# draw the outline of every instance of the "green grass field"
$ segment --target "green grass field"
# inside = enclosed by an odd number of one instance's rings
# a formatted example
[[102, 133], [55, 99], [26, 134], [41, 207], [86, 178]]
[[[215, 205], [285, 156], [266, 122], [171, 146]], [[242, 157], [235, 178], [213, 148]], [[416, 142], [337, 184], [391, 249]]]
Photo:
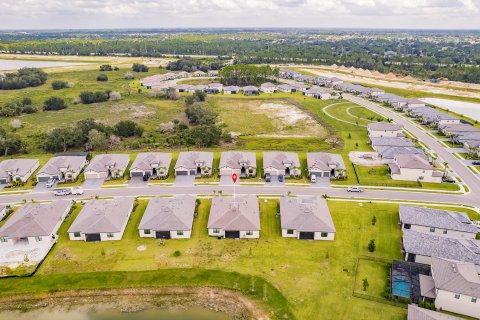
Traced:
[[[400, 244], [401, 232], [398, 226], [398, 206], [390, 204], [370, 204], [330, 201], [329, 205], [337, 232], [335, 241], [303, 241], [281, 238], [279, 219], [276, 215], [278, 199], [260, 199], [261, 217], [261, 238], [257, 240], [220, 240], [208, 237], [206, 228], [210, 204], [210, 200], [202, 200], [198, 217], [194, 222], [192, 238], [188, 240], [167, 240], [164, 246], [153, 239], [142, 239], [138, 237], [137, 227], [147, 203], [143, 200], [132, 215], [123, 239], [117, 242], [89, 243], [68, 240], [66, 231], [80, 210], [80, 204], [73, 214], [62, 226], [59, 232], [60, 240], [36, 275], [29, 279], [9, 279], [3, 282], [1, 296], [17, 293], [84, 288], [165, 285], [173, 286], [210, 285], [237, 289], [274, 311], [289, 309], [297, 319], [313, 319], [319, 314], [329, 314], [331, 319], [387, 319], [403, 319], [406, 313], [404, 309], [352, 297], [357, 256], [366, 255], [388, 259], [401, 258]], [[377, 291], [386, 280], [382, 270], [368, 270], [372, 290]], [[267, 301], [263, 301], [263, 294], [244, 293], [254, 281], [267, 288]], [[367, 245], [371, 238], [376, 240], [377, 250], [372, 254], [368, 252]], [[378, 219], [375, 227], [370, 223], [374, 215]], [[141, 245], [148, 247], [144, 252], [136, 250]], [[174, 251], [180, 251], [180, 256], [173, 256]]]

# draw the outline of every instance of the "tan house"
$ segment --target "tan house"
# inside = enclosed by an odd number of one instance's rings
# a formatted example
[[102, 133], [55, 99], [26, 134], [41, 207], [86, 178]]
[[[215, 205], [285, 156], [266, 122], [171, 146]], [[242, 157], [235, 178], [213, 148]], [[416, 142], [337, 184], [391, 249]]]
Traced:
[[341, 155], [337, 154], [324, 153], [320, 152], [308, 152], [307, 155], [307, 164], [309, 176], [314, 175], [318, 177], [341, 178], [346, 177], [346, 169], [345, 164]]
[[175, 175], [178, 176], [188, 175], [199, 176], [211, 176], [213, 172], [213, 152], [208, 152], [190, 151], [188, 152], [181, 152], [178, 157], [177, 161], [175, 165]]
[[289, 152], [263, 152], [263, 173], [264, 175], [268, 173], [274, 176], [283, 175], [286, 177], [296, 177], [301, 176], [301, 167], [299, 159], [297, 153]]
[[403, 125], [396, 124], [387, 122], [376, 122], [378, 123], [373, 123], [369, 124], [367, 128], [368, 134], [370, 138], [389, 137], [400, 137], [404, 136], [402, 132], [403, 132]]
[[268, 82], [266, 83], [261, 84], [260, 89], [261, 92], [266, 93], [276, 93], [278, 89], [276, 85], [272, 83]]
[[395, 157], [393, 162], [388, 164], [392, 179], [397, 180], [429, 182], [440, 183], [442, 182], [443, 173], [435, 170], [435, 167], [430, 162], [428, 157], [424, 154], [397, 154]]
[[280, 215], [281, 221], [282, 237], [288, 237], [306, 240], [334, 240], [336, 230], [326, 201], [319, 196], [311, 197], [282, 197], [280, 200]]
[[8, 159], [0, 162], [0, 184], [8, 184], [17, 181], [25, 183], [39, 167], [39, 161], [36, 159]]
[[219, 168], [220, 176], [229, 176], [235, 173], [240, 177], [252, 177], [256, 176], [257, 165], [256, 164], [256, 154], [253, 152], [228, 151], [226, 152], [222, 152], [220, 162]]
[[168, 177], [169, 170], [172, 158], [172, 153], [146, 152], [148, 153], [139, 153], [132, 164], [130, 170], [130, 177], [142, 177], [146, 176], [154, 178], [164, 179]]
[[84, 175], [86, 180], [103, 178], [106, 179], [117, 179], [122, 178], [127, 168], [130, 161], [130, 156], [127, 154], [104, 154], [100, 155], [96, 155], [88, 166], [85, 170]]
[[40, 169], [36, 176], [38, 182], [45, 182], [51, 179], [55, 179], [59, 181], [65, 180], [66, 181], [73, 181], [77, 179], [87, 162], [86, 156], [72, 155], [60, 155], [52, 158]]
[[212, 201], [208, 223], [208, 235], [211, 236], [225, 238], [260, 238], [260, 215], [258, 198], [254, 195], [241, 195], [243, 196], [230, 197], [220, 196], [214, 197]]

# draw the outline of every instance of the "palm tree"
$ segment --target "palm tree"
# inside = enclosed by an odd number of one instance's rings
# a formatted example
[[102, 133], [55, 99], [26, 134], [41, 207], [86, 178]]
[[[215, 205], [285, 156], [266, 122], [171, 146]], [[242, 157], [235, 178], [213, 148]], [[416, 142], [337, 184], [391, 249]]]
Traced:
[[445, 171], [444, 172], [444, 177], [447, 177], [448, 175], [448, 162], [445, 162], [443, 163]]

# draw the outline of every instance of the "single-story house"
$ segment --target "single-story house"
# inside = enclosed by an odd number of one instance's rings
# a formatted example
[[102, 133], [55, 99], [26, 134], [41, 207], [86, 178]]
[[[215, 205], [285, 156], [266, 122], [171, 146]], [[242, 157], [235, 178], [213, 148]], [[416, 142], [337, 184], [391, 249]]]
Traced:
[[257, 196], [253, 195], [243, 195], [232, 197], [218, 196], [213, 198], [207, 227], [209, 236], [229, 238], [260, 238], [260, 219], [259, 202]]
[[408, 313], [407, 320], [464, 320], [461, 318], [459, 318], [448, 314], [442, 313], [436, 311], [423, 308], [418, 306], [414, 304], [409, 304], [408, 307]]
[[208, 152], [190, 151], [188, 152], [181, 152], [178, 157], [177, 161], [175, 165], [175, 175], [178, 176], [184, 175], [205, 176], [211, 176], [213, 169], [213, 152]]
[[300, 91], [304, 93], [308, 91], [310, 88], [310, 86], [304, 83], [299, 82], [295, 82], [297, 83], [294, 83], [294, 87], [296, 88], [296, 91]]
[[480, 132], [466, 132], [462, 133], [458, 133], [456, 136], [452, 137], [454, 138], [453, 141], [459, 143], [461, 143], [467, 140], [475, 140], [480, 141]]
[[211, 77], [218, 77], [219, 73], [217, 70], [209, 70], [208, 72], [208, 76]]
[[132, 164], [130, 171], [130, 177], [140, 176], [142, 177], [146, 175], [151, 177], [163, 179], [168, 177], [169, 170], [172, 158], [172, 153], [148, 152], [146, 153], [139, 153]]
[[412, 140], [408, 138], [398, 137], [372, 137], [370, 138], [373, 149], [377, 150], [378, 147], [415, 147], [415, 145]]
[[138, 228], [140, 237], [149, 237], [159, 239], [183, 239], [190, 238], [191, 235], [196, 204], [196, 197], [188, 195], [184, 195], [171, 198], [166, 198], [156, 197], [150, 200]]
[[229, 176], [235, 173], [240, 177], [252, 177], [256, 176], [257, 165], [256, 164], [256, 154], [253, 152], [229, 151], [225, 151], [227, 152], [222, 152], [220, 160], [219, 168], [220, 176]]
[[326, 82], [326, 86], [331, 87], [333, 87], [339, 85], [343, 83], [343, 80], [340, 79], [336, 77], [330, 77], [332, 78], [327, 78]]
[[414, 147], [407, 147], [385, 146], [379, 146], [381, 147], [376, 147], [376, 155], [378, 159], [382, 159], [387, 161], [385, 162], [394, 162], [395, 156], [402, 154], [411, 154], [409, 155], [419, 154], [421, 155], [425, 153], [422, 149]]
[[431, 260], [431, 276], [426, 276], [429, 280], [419, 284], [425, 287], [424, 291], [429, 292], [427, 299], [432, 299], [431, 295], [435, 301], [435, 309], [441, 310], [476, 318], [480, 318], [480, 303], [476, 303], [480, 298], [480, 278], [476, 266], [472, 263], [432, 257]]
[[289, 93], [296, 92], [297, 88], [294, 86], [287, 84], [282, 84], [278, 86], [278, 91], [281, 92]]
[[326, 89], [317, 87], [313, 87], [308, 90], [304, 92], [304, 95], [308, 97], [312, 97], [316, 99], [325, 100], [331, 99], [332, 97], [330, 91]]
[[407, 100], [407, 104], [409, 108], [413, 108], [424, 107], [426, 106], [425, 102], [422, 101], [418, 99], [412, 98], [408, 98], [410, 99], [405, 99]]
[[435, 127], [446, 125], [455, 124], [460, 124], [461, 120], [444, 112], [439, 111], [431, 107], [416, 107], [414, 108], [407, 108], [406, 110], [407, 114], [428, 125]]
[[115, 240], [121, 240], [134, 206], [134, 197], [121, 197], [108, 200], [98, 200], [96, 199], [90, 200], [85, 204], [75, 220], [68, 230], [70, 240], [80, 240], [88, 242], [108, 241]]
[[39, 165], [39, 161], [36, 159], [8, 159], [0, 162], [0, 184], [8, 184], [15, 181], [27, 182], [34, 172], [38, 169]]
[[211, 83], [209, 84], [208, 84], [204, 91], [208, 94], [217, 94], [221, 92], [222, 92], [223, 86], [221, 83]]
[[266, 93], [276, 93], [278, 88], [276, 87], [278, 86], [272, 83], [269, 82], [261, 84], [260, 89], [261, 92]]
[[207, 87], [206, 85], [192, 85], [191, 87], [187, 89], [187, 92], [190, 93], [195, 93], [196, 91], [200, 91], [205, 92], [205, 91]]
[[259, 89], [257, 87], [253, 86], [246, 86], [244, 87], [243, 88], [243, 93], [246, 97], [247, 96], [259, 95]]
[[440, 125], [439, 128], [438, 126], [439, 131], [449, 137], [453, 140], [455, 140], [457, 136], [462, 134], [469, 133], [480, 133], [480, 129], [477, 128], [469, 124], [463, 123], [459, 124]]
[[299, 159], [297, 153], [291, 152], [263, 152], [263, 173], [264, 175], [268, 173], [274, 176], [283, 175], [287, 177], [294, 176], [301, 176], [301, 167]]
[[398, 137], [403, 136], [403, 125], [386, 122], [375, 122], [377, 123], [372, 123], [368, 124], [367, 128], [368, 134], [370, 138], [375, 137]]
[[127, 154], [101, 154], [94, 157], [90, 163], [86, 168], [84, 174], [86, 180], [93, 179], [104, 178], [117, 179], [122, 178], [127, 168], [130, 161], [130, 156]]
[[388, 164], [390, 169], [391, 177], [394, 180], [416, 181], [440, 183], [442, 182], [443, 172], [435, 171], [435, 167], [430, 162], [429, 158], [423, 154], [397, 154], [395, 157], [393, 162]]
[[326, 200], [319, 196], [299, 197], [284, 197], [280, 198], [280, 217], [281, 221], [282, 237], [289, 237], [308, 240], [334, 240], [336, 230], [327, 204]]
[[190, 74], [188, 72], [184, 71], [180, 71], [178, 74], [178, 78], [186, 78], [190, 77]]
[[345, 164], [341, 155], [337, 154], [326, 153], [318, 152], [307, 152], [307, 166], [310, 177], [313, 174], [319, 177], [324, 177], [337, 178], [346, 177], [346, 168]]
[[73, 181], [77, 179], [87, 162], [86, 155], [61, 155], [53, 157], [40, 169], [36, 175], [38, 182], [44, 182], [49, 180], [53, 178], [59, 181], [63, 180], [68, 181]]
[[6, 222], [0, 229], [0, 246], [7, 245], [19, 245], [23, 246], [28, 245], [44, 245], [48, 246], [57, 240], [57, 233], [62, 223], [70, 211], [72, 205], [72, 201], [58, 200], [47, 204], [43, 203], [27, 203], [21, 206]]
[[480, 140], [464, 140], [463, 142], [463, 146], [464, 148], [467, 152], [470, 155], [478, 157], [480, 154]]
[[180, 84], [176, 86], [175, 85], [175, 90], [180, 93], [187, 92], [189, 92], [193, 86], [188, 84]]
[[240, 92], [240, 88], [237, 86], [227, 86], [223, 87], [223, 93], [226, 94], [238, 94]]
[[450, 237], [436, 234], [425, 233], [406, 229], [403, 232], [402, 244], [404, 257], [406, 261], [431, 265], [431, 257], [436, 257], [440, 258], [472, 263], [476, 265], [477, 272], [480, 272], [480, 240]]
[[399, 213], [401, 226], [402, 230], [408, 229], [415, 231], [433, 234], [437, 234], [446, 235], [454, 237], [475, 239], [476, 236], [480, 229], [471, 221], [466, 213], [454, 211], [434, 209], [407, 205], [401, 205]]
[[0, 204], [0, 221], [1, 221], [6, 217], [7, 213], [8, 207], [5, 205]]
[[193, 72], [193, 76], [196, 77], [206, 77], [207, 75], [208, 74], [202, 71], [198, 70], [198, 71]]

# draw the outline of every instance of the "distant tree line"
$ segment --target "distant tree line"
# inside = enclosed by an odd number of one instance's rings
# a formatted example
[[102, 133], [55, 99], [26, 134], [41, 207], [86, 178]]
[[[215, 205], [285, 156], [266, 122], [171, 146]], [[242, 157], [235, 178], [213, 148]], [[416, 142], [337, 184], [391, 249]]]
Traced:
[[23, 68], [13, 73], [6, 73], [2, 75], [0, 73], [0, 90], [8, 90], [21, 89], [29, 87], [36, 87], [42, 85], [46, 82], [48, 77], [46, 73], [40, 69], [36, 68]]
[[206, 72], [209, 70], [218, 70], [225, 64], [221, 60], [217, 60], [209, 62], [205, 62], [201, 60], [197, 59], [182, 58], [177, 60], [171, 61], [167, 64], [166, 69], [172, 71], [181, 71], [192, 72], [200, 70], [201, 71]]
[[235, 64], [233, 65], [227, 66], [221, 69], [219, 73], [220, 81], [225, 85], [235, 85], [240, 86], [255, 85], [257, 86], [264, 82], [273, 80], [279, 77], [279, 68], [272, 68], [267, 65], [263, 66], [259, 66], [244, 64]]

